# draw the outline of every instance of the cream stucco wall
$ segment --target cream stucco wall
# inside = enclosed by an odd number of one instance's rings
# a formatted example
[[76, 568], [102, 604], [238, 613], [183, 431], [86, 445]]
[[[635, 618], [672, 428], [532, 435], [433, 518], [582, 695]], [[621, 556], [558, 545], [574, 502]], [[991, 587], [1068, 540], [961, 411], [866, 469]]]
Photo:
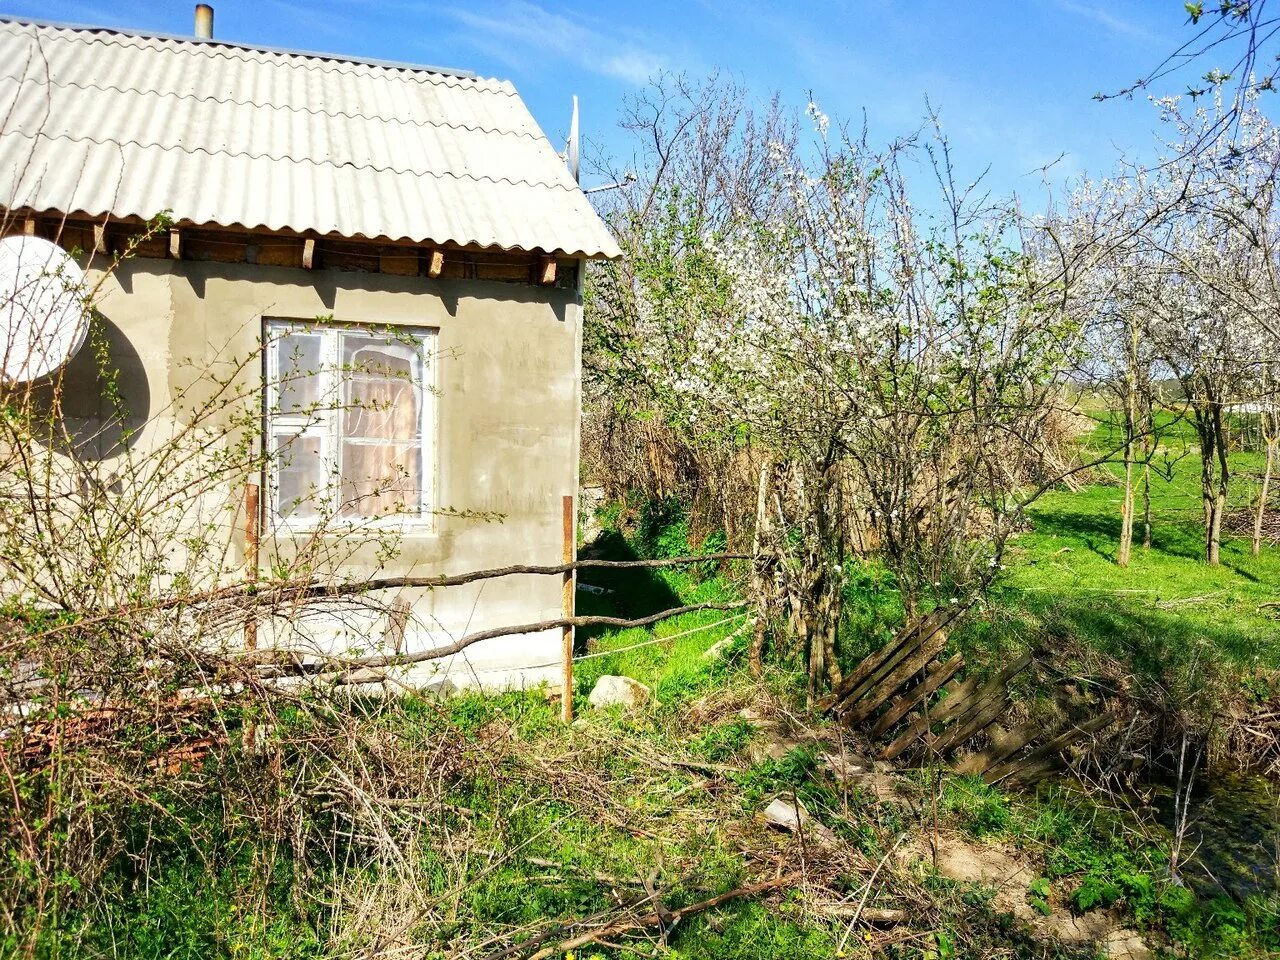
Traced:
[[[516, 563], [558, 563], [562, 552], [561, 498], [574, 493], [577, 481], [581, 302], [574, 290], [511, 283], [442, 280], [342, 271], [316, 271], [237, 264], [138, 259], [125, 262], [106, 278], [90, 269], [91, 282], [103, 280], [97, 303], [124, 399], [144, 427], [129, 443], [140, 447], [159, 442], [207, 387], [210, 376], [231, 375], [237, 361], [256, 352], [265, 318], [423, 326], [438, 331], [435, 503], [443, 510], [430, 529], [409, 528], [397, 535], [399, 556], [380, 562], [375, 543], [342, 546], [330, 574], [343, 577], [449, 574]], [[413, 615], [405, 637], [407, 650], [423, 649], [478, 630], [554, 618], [560, 613], [561, 591], [558, 577], [521, 577], [441, 590], [407, 592]], [[535, 682], [556, 670], [511, 670], [557, 662], [559, 635], [554, 632], [484, 641], [448, 663], [440, 661], [414, 671], [417, 681], [445, 674], [456, 684], [482, 682], [491, 685]], [[369, 649], [381, 641], [386, 617], [374, 615], [299, 619], [308, 636], [328, 647]], [[72, 394], [66, 412], [90, 428], [103, 407], [88, 376], [76, 387], [76, 367], [91, 369], [82, 356], [67, 371]], [[291, 551], [290, 535], [272, 530], [270, 517], [263, 546], [264, 567], [274, 550]], [[228, 570], [239, 564], [243, 535], [229, 530]], [[238, 374], [249, 393], [261, 383], [261, 369], [252, 363]]]

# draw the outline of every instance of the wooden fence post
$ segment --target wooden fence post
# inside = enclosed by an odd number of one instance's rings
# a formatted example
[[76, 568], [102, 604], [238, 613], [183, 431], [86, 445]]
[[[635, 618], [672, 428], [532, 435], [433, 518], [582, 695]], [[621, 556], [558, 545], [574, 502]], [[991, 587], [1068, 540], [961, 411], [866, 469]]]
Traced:
[[[250, 480], [245, 483], [244, 498], [245, 580], [251, 584], [257, 581], [259, 566], [260, 518], [260, 488], [257, 482]], [[247, 755], [257, 752], [257, 724], [250, 720], [245, 723], [242, 732], [242, 745]], [[244, 646], [246, 650], [257, 650], [257, 626], [256, 617], [251, 608], [244, 627]], [[249, 601], [252, 606], [253, 600], [250, 596]]]
[[[259, 564], [260, 520], [260, 490], [258, 482], [248, 481], [245, 486], [244, 499], [245, 525], [244, 529], [245, 545], [245, 578], [250, 583], [255, 582], [258, 576]], [[252, 650], [257, 649], [257, 628], [256, 619], [251, 613], [245, 625], [245, 649]]]
[[[561, 718], [564, 723], [572, 723], [574, 713], [573, 692], [574, 629], [571, 624], [562, 628], [562, 667]], [[563, 548], [562, 560], [566, 564], [573, 563], [576, 550], [576, 526], [574, 512], [574, 496], [567, 495], [562, 498]], [[575, 573], [571, 569], [564, 574], [562, 589], [562, 611], [565, 618], [573, 617], [575, 604], [574, 587]]]

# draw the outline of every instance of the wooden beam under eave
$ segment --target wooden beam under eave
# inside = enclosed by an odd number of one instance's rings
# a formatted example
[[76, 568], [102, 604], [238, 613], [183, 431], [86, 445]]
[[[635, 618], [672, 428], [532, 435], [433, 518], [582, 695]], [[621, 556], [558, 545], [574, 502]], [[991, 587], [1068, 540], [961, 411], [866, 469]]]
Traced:
[[314, 238], [304, 238], [302, 257], [302, 264], [304, 268], [309, 270], [314, 268], [316, 243]]
[[106, 228], [104, 224], [93, 224], [92, 229], [94, 253], [100, 255], [106, 255], [109, 253], [107, 241]]
[[408, 251], [398, 248], [383, 249], [379, 254], [379, 272], [390, 275], [417, 276], [419, 272], [419, 260], [417, 251]]
[[557, 264], [555, 257], [544, 255], [539, 257], [535, 270], [535, 282], [542, 286], [552, 286], [556, 281]]
[[23, 233], [28, 236], [34, 236], [36, 232], [36, 220], [32, 217], [28, 217], [24, 220], [23, 227]]
[[442, 251], [436, 248], [431, 248], [425, 255], [426, 267], [425, 272], [427, 277], [434, 279], [440, 277], [442, 273], [444, 265], [444, 255]]
[[182, 240], [179, 228], [171, 228], [169, 232], [169, 254], [172, 259], [182, 259]]

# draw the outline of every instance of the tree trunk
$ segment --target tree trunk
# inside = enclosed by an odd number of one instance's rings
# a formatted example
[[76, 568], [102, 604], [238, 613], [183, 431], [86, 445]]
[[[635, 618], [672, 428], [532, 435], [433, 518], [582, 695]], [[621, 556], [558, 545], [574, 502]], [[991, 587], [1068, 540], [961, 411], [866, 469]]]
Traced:
[[758, 481], [756, 523], [753, 537], [752, 584], [756, 602], [756, 614], [753, 638], [749, 653], [749, 669], [753, 676], [760, 677], [763, 672], [763, 655], [766, 638], [768, 608], [767, 599], [768, 593], [767, 570], [761, 557], [769, 524], [768, 497], [768, 482], [772, 464], [767, 461], [761, 466]]
[[1212, 512], [1208, 535], [1207, 556], [1207, 561], [1210, 566], [1220, 566], [1221, 531], [1223, 516], [1225, 509], [1225, 494], [1219, 490], [1215, 495], [1212, 507]]
[[1210, 566], [1220, 565], [1220, 552], [1222, 513], [1225, 508], [1228, 478], [1220, 409], [1213, 399], [1197, 401], [1194, 413], [1202, 460], [1201, 482], [1204, 519], [1205, 559]]
[[1148, 551], [1152, 545], [1152, 509], [1151, 486], [1151, 462], [1155, 453], [1155, 429], [1151, 398], [1149, 392], [1145, 396], [1143, 451], [1143, 548]]
[[803, 628], [805, 644], [808, 654], [808, 675], [806, 689], [806, 709], [812, 710], [814, 704], [818, 698], [820, 681], [825, 675], [825, 643], [823, 638], [807, 618]]
[[1215, 402], [1211, 407], [1215, 426], [1216, 454], [1218, 466], [1217, 488], [1215, 492], [1213, 520], [1209, 534], [1209, 546], [1208, 561], [1211, 566], [1220, 565], [1221, 530], [1227, 502], [1229, 479], [1228, 448], [1228, 440], [1223, 421], [1221, 405]]
[[1126, 379], [1126, 389], [1124, 419], [1125, 438], [1123, 455], [1124, 459], [1124, 491], [1122, 509], [1122, 523], [1116, 561], [1119, 566], [1127, 567], [1130, 561], [1133, 538], [1134, 512], [1134, 459], [1136, 424], [1136, 391], [1131, 373]]
[[1149, 550], [1152, 545], [1152, 504], [1151, 497], [1150, 464], [1146, 463], [1143, 468], [1143, 541], [1142, 545], [1144, 550]]
[[1254, 526], [1252, 546], [1252, 555], [1256, 556], [1260, 555], [1260, 550], [1271, 477], [1273, 468], [1276, 443], [1276, 439], [1269, 435], [1266, 439], [1266, 457], [1263, 477], [1254, 520]]
[[1127, 567], [1130, 561], [1133, 537], [1134, 509], [1133, 461], [1131, 454], [1132, 444], [1126, 444], [1125, 457], [1125, 469], [1124, 492], [1122, 508], [1122, 524], [1116, 562], [1120, 567]]

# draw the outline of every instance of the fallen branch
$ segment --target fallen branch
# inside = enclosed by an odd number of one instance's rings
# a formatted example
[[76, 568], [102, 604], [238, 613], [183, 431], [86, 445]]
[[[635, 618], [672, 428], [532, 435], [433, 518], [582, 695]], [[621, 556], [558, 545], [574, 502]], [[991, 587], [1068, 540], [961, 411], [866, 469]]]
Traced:
[[750, 897], [792, 884], [802, 878], [803, 873], [795, 872], [771, 880], [739, 888], [678, 909], [656, 909], [650, 913], [617, 921], [540, 949], [530, 956], [528, 960], [540, 960], [615, 936], [659, 925], [669, 929], [686, 917], [714, 908], [732, 900]]
[[[649, 569], [733, 560], [753, 560], [752, 554], [723, 553], [660, 559], [618, 561], [587, 559], [552, 565], [520, 564], [456, 574], [392, 577], [330, 583], [258, 582], [233, 584], [198, 593], [175, 595], [98, 611], [41, 630], [39, 636], [45, 638], [64, 632], [81, 630], [127, 617], [216, 603], [240, 604], [236, 609], [247, 612], [251, 608], [270, 613], [273, 609], [312, 600], [337, 599], [395, 589], [430, 589], [464, 585], [484, 580], [516, 576], [553, 576], [586, 569]], [[557, 620], [552, 626], [569, 625]]]
[[751, 601], [744, 600], [725, 603], [701, 603], [674, 608], [641, 618], [632, 619], [604, 616], [584, 616], [566, 617], [475, 632], [446, 645], [412, 653], [347, 658], [322, 656], [313, 661], [302, 663], [290, 652], [291, 662], [283, 664], [270, 661], [270, 651], [247, 651], [235, 654], [243, 663], [246, 659], [259, 667], [259, 676], [270, 677], [317, 673], [335, 670], [349, 670], [362, 668], [403, 666], [441, 658], [455, 654], [480, 641], [506, 636], [539, 632], [567, 627], [606, 626], [626, 629], [647, 626], [675, 617], [694, 612], [710, 610], [726, 611], [745, 608]]
[[255, 598], [263, 597], [272, 602], [335, 598], [389, 589], [422, 588], [439, 588], [463, 585], [483, 580], [524, 575], [553, 576], [586, 569], [648, 569], [731, 560], [752, 560], [753, 555], [737, 553], [716, 553], [706, 555], [659, 559], [618, 561], [591, 559], [581, 559], [573, 562], [549, 565], [534, 565], [522, 564], [450, 575], [388, 577], [339, 583], [294, 585], [286, 584], [275, 587], [259, 585]]

